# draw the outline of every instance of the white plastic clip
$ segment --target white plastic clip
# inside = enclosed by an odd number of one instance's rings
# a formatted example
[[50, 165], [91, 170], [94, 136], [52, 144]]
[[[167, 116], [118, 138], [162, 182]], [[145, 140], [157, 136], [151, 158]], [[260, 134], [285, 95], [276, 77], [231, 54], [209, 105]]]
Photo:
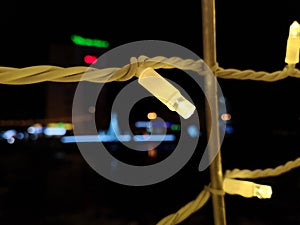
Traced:
[[223, 182], [223, 188], [226, 193], [231, 194], [237, 194], [248, 198], [252, 197], [256, 197], [262, 199], [272, 198], [271, 197], [272, 193], [272, 189], [271, 186], [258, 184], [254, 183], [254, 182], [239, 180], [229, 178], [225, 178]]
[[189, 118], [194, 112], [196, 108], [193, 104], [181, 95], [180, 91], [176, 88], [159, 74], [153, 69], [149, 67], [139, 71], [139, 77], [138, 82], [146, 89], [167, 106], [171, 111], [175, 111], [185, 119]]
[[299, 58], [300, 40], [300, 26], [298, 22], [296, 21], [294, 21], [291, 25], [289, 31], [289, 36], [287, 42], [286, 53], [285, 62], [288, 64], [296, 64], [299, 62]]

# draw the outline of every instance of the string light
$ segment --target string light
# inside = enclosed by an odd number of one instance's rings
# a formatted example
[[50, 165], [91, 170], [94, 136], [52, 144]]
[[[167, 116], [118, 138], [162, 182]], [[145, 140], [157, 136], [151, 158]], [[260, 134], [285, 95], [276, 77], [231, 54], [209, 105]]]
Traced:
[[289, 32], [289, 36], [287, 42], [286, 53], [285, 62], [290, 65], [293, 65], [298, 63], [299, 62], [299, 58], [300, 40], [300, 26], [298, 22], [296, 21], [294, 21], [290, 26]]
[[[252, 171], [235, 169], [226, 173], [223, 183], [223, 190], [205, 189], [199, 194], [197, 198], [184, 206], [175, 213], [168, 216], [159, 221], [158, 225], [167, 224], [177, 224], [202, 207], [206, 203], [209, 198], [211, 193], [223, 194], [223, 192], [230, 194], [237, 194], [246, 197], [256, 197], [262, 199], [270, 198], [272, 194], [272, 190], [271, 186], [258, 184], [249, 181], [237, 180], [242, 178], [247, 179], [252, 179], [264, 177], [271, 177], [278, 176], [295, 168], [300, 167], [300, 158], [289, 162], [284, 165], [279, 166], [274, 169], [256, 170]], [[177, 89], [164, 79], [150, 67], [147, 67], [140, 72], [139, 79], [139, 83], [165, 104], [171, 110], [175, 111], [185, 118], [189, 118], [195, 110], [195, 106], [183, 97]], [[41, 74], [41, 69], [44, 74], [50, 80], [55, 78], [50, 77], [54, 69], [62, 70], [62, 68], [51, 68], [45, 67], [19, 69], [2, 67], [2, 73], [0, 77], [0, 83], [7, 84], [25, 84], [46, 81], [37, 79], [27, 80], [27, 76], [31, 78], [36, 74]], [[300, 78], [299, 70], [294, 69], [291, 74], [286, 70], [275, 72], [271, 74], [265, 72], [245, 71], [241, 71], [230, 69], [215, 68], [216, 76], [222, 78], [262, 80], [267, 81], [274, 81], [282, 79], [288, 76], [292, 76]], [[290, 28], [287, 44], [285, 62], [289, 65], [294, 65], [299, 62], [300, 36], [300, 26], [298, 22], [294, 21]], [[68, 80], [70, 76], [70, 72], [67, 73], [68, 79], [63, 78], [67, 75], [61, 72], [61, 77], [56, 76], [54, 81], [67, 82], [77, 82], [79, 78], [72, 77], [72, 80]], [[127, 80], [131, 78], [131, 74], [120, 74], [113, 79], [117, 80]], [[73, 68], [77, 75], [81, 75], [86, 68]], [[18, 79], [22, 78], [21, 81], [14, 81], [10, 74], [20, 73]], [[13, 143], [14, 141], [12, 134], [6, 133], [8, 143]], [[33, 74], [28, 73], [27, 69], [30, 69]], [[100, 74], [99, 78], [104, 77], [105, 74]]]
[[153, 69], [148, 67], [139, 72], [139, 77], [138, 82], [146, 89], [167, 106], [171, 111], [175, 111], [185, 119], [189, 118], [193, 114], [195, 110], [195, 106], [189, 101], [181, 95], [180, 91], [176, 88]]
[[223, 188], [226, 193], [234, 195], [236, 194], [247, 198], [256, 197], [263, 199], [271, 198], [272, 193], [272, 189], [271, 186], [258, 184], [248, 181], [225, 178], [223, 182]]

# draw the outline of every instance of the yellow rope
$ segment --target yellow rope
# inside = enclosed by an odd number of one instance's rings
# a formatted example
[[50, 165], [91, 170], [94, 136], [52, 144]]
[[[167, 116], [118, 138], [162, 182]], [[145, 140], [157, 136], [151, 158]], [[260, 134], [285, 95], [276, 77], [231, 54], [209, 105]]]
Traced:
[[284, 79], [288, 77], [291, 77], [300, 78], [300, 71], [297, 69], [289, 70], [287, 66], [281, 71], [277, 71], [270, 73], [264, 72], [264, 71], [244, 70], [243, 71], [235, 69], [224, 69], [219, 67], [216, 71], [216, 76], [220, 78], [227, 79], [251, 80], [256, 80], [261, 81], [272, 82]]
[[[278, 176], [291, 170], [300, 167], [300, 158], [295, 159], [297, 160], [287, 162], [286, 164], [277, 167], [273, 169], [269, 168], [262, 170], [257, 169], [253, 171], [247, 170], [243, 170], [235, 169], [231, 171], [227, 170], [223, 178], [231, 178], [250, 179], [254, 179], [258, 178]], [[183, 221], [198, 210], [203, 207], [205, 203], [209, 200], [210, 194], [209, 189], [204, 189], [198, 196], [196, 199], [188, 203], [183, 207], [179, 209], [176, 213], [171, 214], [159, 221], [156, 225], [174, 225], [178, 224]]]
[[[57, 82], [78, 82], [82, 80], [101, 83], [115, 81], [125, 81], [130, 79], [136, 75], [139, 67], [151, 67], [155, 69], [165, 68], [163, 69], [177, 68], [183, 70], [202, 71], [201, 65], [203, 65], [203, 60], [182, 59], [178, 57], [174, 57], [168, 58], [160, 56], [152, 58], [142, 55], [137, 58], [133, 57], [130, 59], [130, 63], [121, 68], [108, 68], [100, 69], [91, 67], [79, 66], [65, 68], [56, 66], [44, 65], [34, 66], [22, 68], [0, 67], [0, 84], [17, 85], [31, 84], [48, 81]], [[276, 71], [272, 73], [261, 71], [257, 72], [253, 70], [245, 70], [243, 71], [235, 69], [226, 69], [216, 66], [213, 70], [215, 73], [216, 77], [226, 79], [256, 80], [265, 81], [275, 81], [290, 77], [300, 78], [300, 71], [294, 68], [290, 70], [287, 66], [281, 71]]]
[[259, 169], [251, 171], [246, 169], [245, 170], [233, 169], [231, 172], [230, 170], [226, 171], [225, 176], [225, 177], [230, 178], [252, 179], [254, 179], [268, 177], [278, 176], [289, 171], [298, 167], [300, 167], [300, 158], [295, 159], [297, 160], [287, 162], [286, 164], [282, 165], [279, 166], [273, 169], [274, 168], [268, 168], [264, 170], [261, 170]]
[[178, 224], [185, 220], [187, 218], [192, 214], [204, 206], [207, 201], [209, 200], [210, 196], [210, 192], [206, 189], [204, 189], [197, 197], [196, 199], [188, 203], [177, 211], [178, 212], [169, 215], [158, 222], [157, 225], [173, 225]]
[[164, 69], [177, 68], [183, 70], [188, 70], [201, 71], [202, 60], [196, 60], [186, 59], [184, 60], [178, 57], [165, 58], [160, 56], [152, 58], [149, 58], [145, 56], [140, 56], [139, 58], [131, 57], [130, 63], [121, 68], [109, 68], [101, 69], [90, 67], [79, 66], [66, 68], [55, 66], [44, 65], [21, 68], [0, 67], [0, 84], [19, 85], [31, 84], [48, 81], [57, 82], [78, 82], [82, 80], [101, 83], [115, 81], [125, 81], [130, 79], [135, 76], [139, 67], [151, 67], [155, 69], [163, 68]]

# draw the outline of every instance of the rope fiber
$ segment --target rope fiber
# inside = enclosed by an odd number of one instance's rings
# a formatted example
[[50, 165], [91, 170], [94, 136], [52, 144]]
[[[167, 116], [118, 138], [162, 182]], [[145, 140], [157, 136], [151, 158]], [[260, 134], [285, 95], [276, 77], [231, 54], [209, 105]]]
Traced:
[[197, 61], [189, 59], [184, 60], [178, 57], [165, 58], [160, 56], [152, 58], [141, 56], [137, 58], [133, 57], [130, 59], [130, 63], [121, 68], [108, 68], [100, 69], [92, 67], [87, 67], [81, 66], [65, 68], [56, 66], [42, 65], [22, 68], [0, 67], [0, 83], [10, 85], [21, 85], [30, 84], [48, 81], [55, 82], [72, 82], [87, 81], [101, 83], [116, 81], [126, 81], [136, 76], [139, 68], [144, 67], [150, 67], [154, 69], [166, 69], [177, 68], [183, 70], [187, 70], [202, 71], [201, 65], [203, 65], [203, 60], [197, 60]]
[[[136, 76], [139, 68], [144, 67], [151, 67], [154, 69], [166, 69], [177, 68], [182, 70], [203, 71], [203, 60], [182, 59], [178, 57], [172, 57], [168, 58], [160, 56], [152, 58], [142, 55], [137, 58], [133, 57], [130, 59], [130, 63], [120, 68], [108, 68], [100, 69], [92, 67], [78, 66], [66, 68], [62, 67], [47, 65], [34, 66], [22, 68], [0, 67], [0, 84], [15, 85], [21, 85], [30, 84], [48, 81], [55, 82], [78, 82], [83, 80], [93, 82], [102, 83], [116, 81], [126, 81]], [[282, 71], [277, 71], [270, 73], [263, 71], [245, 70], [243, 71], [235, 69], [226, 69], [216, 66], [212, 68], [217, 78], [229, 79], [252, 80], [256, 80], [269, 82], [276, 81], [289, 77], [293, 77], [300, 78], [300, 72], [297, 68], [290, 69], [286, 66]]]

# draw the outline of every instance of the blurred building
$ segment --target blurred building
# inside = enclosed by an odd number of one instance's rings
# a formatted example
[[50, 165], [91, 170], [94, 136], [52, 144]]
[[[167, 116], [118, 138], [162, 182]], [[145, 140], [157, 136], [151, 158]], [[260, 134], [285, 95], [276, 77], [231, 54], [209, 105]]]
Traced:
[[[103, 47], [91, 46], [84, 46], [87, 44], [92, 45], [92, 40], [100, 42], [102, 40], [93, 39], [89, 39], [78, 36], [72, 35], [74, 36], [70, 36], [70, 43], [51, 43], [49, 51], [49, 65], [67, 68], [68, 67], [74, 67], [79, 66], [88, 67], [95, 63], [98, 57], [107, 51], [108, 44]], [[60, 118], [71, 119], [72, 111], [72, 105], [74, 96], [78, 82], [71, 83], [49, 82], [47, 84], [47, 91], [46, 118]], [[84, 43], [85, 40], [91, 43]], [[76, 36], [78, 41], [76, 43]], [[105, 45], [106, 42], [103, 41]]]

